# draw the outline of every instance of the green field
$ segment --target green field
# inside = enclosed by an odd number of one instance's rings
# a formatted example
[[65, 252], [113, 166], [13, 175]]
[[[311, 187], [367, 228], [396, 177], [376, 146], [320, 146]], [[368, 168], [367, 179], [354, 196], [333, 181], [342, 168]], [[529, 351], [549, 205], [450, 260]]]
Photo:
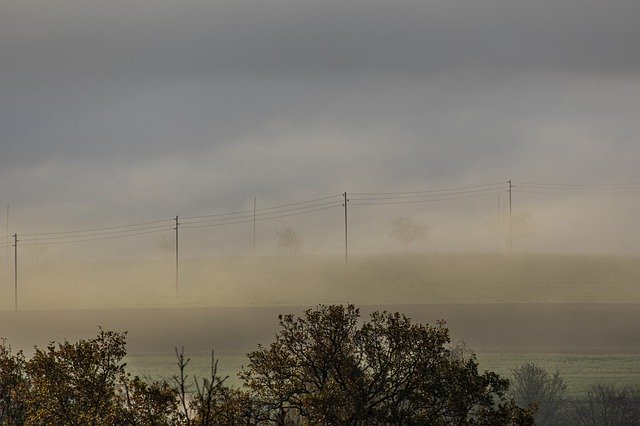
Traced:
[[[640, 303], [640, 258], [631, 257], [593, 256], [525, 255], [506, 256], [474, 254], [438, 255], [415, 255], [352, 257], [346, 270], [343, 257], [299, 257], [295, 256], [186, 259], [181, 261], [178, 298], [175, 289], [175, 270], [172, 261], [150, 261], [38, 264], [21, 266], [19, 278], [20, 305], [22, 309], [76, 309], [140, 307], [219, 306], [293, 306], [351, 302], [360, 305], [446, 303]], [[0, 309], [13, 309], [13, 285], [1, 285], [0, 290]], [[2, 275], [3, 283], [12, 283], [13, 276], [5, 269]]]
[[[526, 362], [534, 362], [551, 372], [558, 370], [567, 383], [567, 398], [572, 399], [579, 399], [590, 385], [596, 383], [614, 383], [618, 385], [640, 384], [640, 356], [626, 354], [604, 355], [569, 354], [546, 354], [484, 353], [477, 356], [481, 370], [487, 370], [494, 371], [507, 378], [511, 376], [510, 370]], [[135, 374], [155, 379], [168, 379], [177, 372], [175, 356], [127, 356], [129, 371]], [[247, 361], [246, 357], [241, 355], [223, 355], [219, 357], [218, 371], [221, 376], [229, 376], [228, 383], [234, 386], [242, 385], [236, 375]], [[200, 353], [190, 356], [191, 360], [188, 367], [191, 374], [200, 377], [207, 377], [210, 371], [210, 355]]]

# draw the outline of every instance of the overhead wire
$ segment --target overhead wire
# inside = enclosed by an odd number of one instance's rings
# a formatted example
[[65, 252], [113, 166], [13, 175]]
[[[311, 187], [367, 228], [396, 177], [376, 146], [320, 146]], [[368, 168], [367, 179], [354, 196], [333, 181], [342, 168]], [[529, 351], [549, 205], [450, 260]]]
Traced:
[[[344, 206], [341, 193], [307, 200], [253, 209], [204, 215], [181, 217], [179, 225], [181, 229], [203, 228], [255, 222], [307, 214]], [[415, 191], [349, 193], [348, 206], [361, 206], [428, 203], [433, 202], [489, 196], [508, 191], [507, 182], [491, 183]], [[152, 234], [175, 229], [172, 218], [116, 226], [88, 228], [63, 231], [21, 234], [20, 245], [45, 245], [87, 242]], [[511, 189], [523, 193], [594, 195], [640, 193], [640, 183], [596, 184], [577, 184], [522, 182], [514, 181]], [[11, 236], [0, 236], [0, 248], [13, 247]]]
[[472, 194], [493, 193], [497, 191], [506, 191], [506, 188], [487, 188], [483, 189], [474, 189], [454, 191], [438, 193], [407, 195], [371, 196], [373, 197], [350, 197], [351, 200], [365, 201], [384, 200], [392, 200], [396, 199], [401, 200], [419, 198], [439, 197], [461, 195]]
[[350, 202], [349, 205], [363, 206], [378, 205], [407, 204], [413, 204], [426, 203], [440, 201], [454, 200], [458, 199], [475, 198], [498, 194], [502, 192], [506, 192], [506, 190], [501, 191], [485, 192], [483, 193], [475, 194], [443, 196], [413, 200], [390, 200], [392, 201], [381, 199], [377, 201], [354, 202]]
[[122, 229], [124, 231], [129, 228], [135, 228], [152, 224], [170, 221], [172, 219], [160, 219], [162, 220], [157, 220], [126, 225], [115, 226], [109, 227], [89, 228], [76, 230], [72, 230], [52, 232], [37, 233], [27, 234], [23, 234], [22, 237], [37, 237], [53, 235], [74, 234], [90, 233], [100, 231], [105, 231]]
[[455, 191], [460, 190], [481, 188], [503, 186], [507, 184], [506, 180], [505, 182], [496, 182], [484, 184], [463, 186], [457, 187], [452, 187], [436, 189], [431, 189], [418, 191], [386, 192], [353, 193], [350, 193], [351, 196], [357, 196], [398, 195], [404, 195], [432, 193]]
[[168, 225], [166, 223], [165, 225], [161, 225], [129, 229], [98, 232], [61, 236], [53, 236], [51, 235], [37, 238], [27, 235], [21, 236], [21, 241], [33, 242], [36, 241], [42, 241], [61, 240], [83, 238], [87, 238], [105, 236], [111, 236], [116, 237], [120, 235], [126, 236], [126, 234], [143, 231], [159, 232], [168, 229]]
[[300, 205], [313, 203], [326, 200], [333, 198], [340, 197], [337, 193], [336, 195], [332, 195], [298, 202], [283, 204], [281, 205], [271, 206], [248, 210], [244, 210], [232, 212], [214, 214], [194, 216], [189, 216], [181, 218], [183, 220], [200, 219], [205, 218], [226, 216], [249, 213], [266, 211], [269, 210], [275, 210], [287, 207]]
[[151, 234], [165, 231], [166, 229], [160, 229], [160, 230], [132, 233], [121, 235], [113, 235], [101, 237], [91, 238], [70, 240], [62, 241], [44, 241], [46, 242], [33, 241], [21, 242], [21, 246], [49, 245], [66, 244], [72, 243], [89, 242], [111, 239]]
[[[328, 202], [318, 203], [295, 207], [286, 209], [282, 209], [268, 212], [260, 212], [255, 214], [256, 218], [265, 216], [266, 215], [270, 215], [294, 211], [304, 210], [312, 208], [330, 205], [334, 205], [338, 202], [336, 201], [332, 202]], [[253, 214], [242, 215], [236, 216], [219, 218], [202, 220], [197, 220], [181, 219], [181, 224], [185, 224], [206, 223], [212, 222], [216, 223], [226, 221], [230, 221], [248, 218], [254, 218]]]
[[514, 182], [513, 190], [523, 193], [546, 194], [573, 195], [604, 195], [623, 194], [640, 193], [640, 183], [595, 184], [575, 184], [553, 183]]
[[[342, 205], [338, 203], [332, 203], [331, 205], [307, 210], [303, 211], [299, 211], [294, 213], [278, 214], [273, 213], [273, 215], [266, 217], [260, 217], [255, 219], [255, 221], [262, 221], [275, 219], [284, 217], [288, 217], [300, 215], [327, 210], [337, 207]], [[241, 220], [217, 223], [200, 223], [198, 222], [184, 225], [179, 228], [182, 229], [190, 229], [199, 228], [212, 227], [236, 224], [248, 223], [252, 223], [254, 219], [241, 219]]]

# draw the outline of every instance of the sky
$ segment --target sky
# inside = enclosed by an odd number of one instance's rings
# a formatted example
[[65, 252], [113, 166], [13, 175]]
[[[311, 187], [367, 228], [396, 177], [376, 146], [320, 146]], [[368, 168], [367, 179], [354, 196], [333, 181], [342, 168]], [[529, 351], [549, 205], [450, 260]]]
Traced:
[[[281, 205], [338, 194], [423, 191], [511, 181], [553, 184], [596, 185], [640, 182], [637, 163], [640, 158], [640, 3], [636, 0], [322, 0], [121, 0], [0, 0], [0, 203], [10, 205], [10, 226], [2, 232], [25, 234], [116, 226], [160, 219], [231, 212], [251, 208], [255, 195], [259, 206]], [[537, 233], [519, 246], [522, 250], [640, 252], [640, 224], [636, 218], [638, 190], [623, 194], [520, 194], [516, 184], [514, 208], [530, 214]], [[389, 240], [389, 222], [398, 216], [409, 216], [429, 226], [430, 236], [423, 250], [482, 250], [505, 246], [487, 231], [497, 200], [494, 196], [440, 203], [352, 207], [354, 251], [379, 251]], [[304, 236], [308, 254], [340, 249], [342, 212], [339, 205], [331, 217], [325, 212], [260, 225], [260, 251], [276, 251], [275, 229], [292, 223]], [[192, 254], [242, 254], [250, 250], [251, 231], [247, 226], [240, 232], [220, 229], [215, 245], [194, 231]], [[506, 209], [507, 192], [501, 190], [501, 209]]]

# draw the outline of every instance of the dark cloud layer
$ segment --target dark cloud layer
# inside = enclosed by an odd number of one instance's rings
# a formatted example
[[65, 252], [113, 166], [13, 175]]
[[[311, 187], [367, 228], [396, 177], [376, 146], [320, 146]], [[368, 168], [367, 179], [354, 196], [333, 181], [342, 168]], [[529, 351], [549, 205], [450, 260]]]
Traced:
[[640, 157], [640, 131], [636, 120], [640, 104], [640, 3], [635, 0], [552, 0], [322, 1], [154, 1], [6, 0], [0, 4], [0, 198], [23, 209], [62, 212], [89, 204], [107, 216], [123, 208], [144, 217], [175, 210], [171, 203], [192, 211], [234, 208], [254, 193], [288, 202], [288, 197], [371, 187], [398, 191], [443, 184], [493, 181], [514, 178], [551, 181], [637, 181], [636, 159]]

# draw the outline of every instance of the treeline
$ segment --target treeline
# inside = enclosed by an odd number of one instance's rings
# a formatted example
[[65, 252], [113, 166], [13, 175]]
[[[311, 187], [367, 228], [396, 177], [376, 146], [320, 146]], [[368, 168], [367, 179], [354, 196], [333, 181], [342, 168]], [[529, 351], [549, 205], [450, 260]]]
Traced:
[[[211, 374], [205, 379], [189, 375], [189, 360], [182, 351], [177, 351], [177, 372], [171, 380], [144, 380], [126, 372], [126, 333], [101, 330], [96, 338], [75, 342], [51, 343], [45, 348], [36, 348], [34, 355], [27, 360], [22, 352], [14, 352], [5, 341], [0, 343], [0, 424], [214, 425], [285, 425], [464, 424], [504, 425], [550, 424], [570, 419], [581, 424], [635, 424], [640, 417], [631, 417], [629, 405], [618, 412], [620, 422], [602, 422], [595, 404], [581, 406], [580, 415], [567, 416], [563, 381], [557, 373], [552, 375], [530, 363], [515, 371], [513, 384], [492, 371], [479, 372], [475, 355], [463, 347], [450, 345], [449, 332], [442, 322], [432, 325], [415, 323], [400, 313], [376, 312], [364, 322], [355, 306], [321, 306], [306, 311], [302, 316], [284, 315], [279, 316], [280, 329], [272, 343], [248, 354], [248, 363], [239, 374], [243, 387], [229, 387], [217, 371], [217, 363], [212, 353]], [[623, 397], [639, 400], [640, 391]], [[612, 399], [620, 404], [620, 394]]]

